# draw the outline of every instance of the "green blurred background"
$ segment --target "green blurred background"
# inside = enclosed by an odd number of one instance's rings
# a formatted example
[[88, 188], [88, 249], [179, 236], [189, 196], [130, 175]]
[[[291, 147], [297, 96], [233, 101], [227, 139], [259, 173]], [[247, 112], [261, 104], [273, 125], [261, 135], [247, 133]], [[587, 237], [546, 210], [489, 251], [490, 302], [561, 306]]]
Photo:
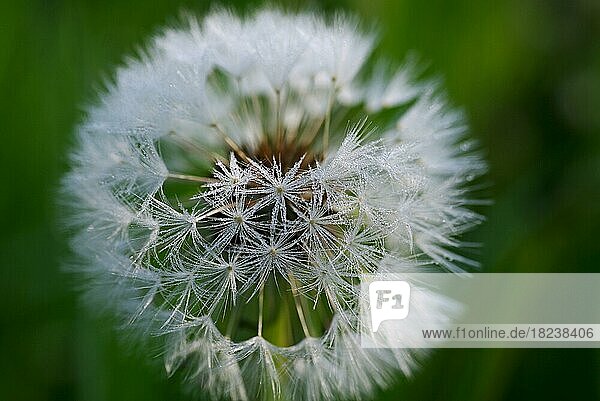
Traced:
[[[350, 10], [379, 27], [383, 51], [400, 61], [407, 50], [416, 50], [445, 81], [452, 100], [466, 109], [474, 136], [481, 141], [491, 167], [486, 182], [492, 184], [486, 192], [495, 202], [483, 211], [489, 220], [470, 237], [485, 244], [475, 256], [488, 272], [600, 272], [600, 0], [407, 1], [342, 0], [309, 3], [311, 7], [329, 12], [336, 9]], [[93, 1], [4, 1], [0, 6], [0, 161], [1, 274], [0, 279], [0, 400], [182, 400], [179, 381], [167, 379], [158, 367], [147, 362], [148, 358], [121, 345], [111, 323], [96, 319], [77, 303], [74, 279], [60, 270], [67, 251], [57, 223], [63, 212], [55, 203], [58, 181], [67, 167], [66, 158], [74, 124], [81, 118], [81, 106], [94, 95], [93, 88], [126, 55], [163, 24], [173, 21], [182, 7], [203, 13], [212, 5], [205, 1]], [[413, 379], [399, 379], [397, 385], [378, 395], [381, 400], [429, 400], [600, 399], [600, 359], [598, 351], [582, 350], [437, 350]], [[254, 8], [258, 2], [240, 2], [234, 7]], [[301, 2], [286, 2], [297, 8]]]

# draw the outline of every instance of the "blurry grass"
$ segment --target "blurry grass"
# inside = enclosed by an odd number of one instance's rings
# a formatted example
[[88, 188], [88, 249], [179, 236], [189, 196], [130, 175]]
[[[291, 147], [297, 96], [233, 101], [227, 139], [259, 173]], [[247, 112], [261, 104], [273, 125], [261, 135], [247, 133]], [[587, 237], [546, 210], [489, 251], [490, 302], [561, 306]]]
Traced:
[[[452, 100], [466, 109], [474, 136], [480, 140], [491, 164], [486, 195], [495, 201], [494, 205], [484, 210], [489, 220], [470, 237], [485, 244], [477, 257], [489, 272], [599, 272], [600, 250], [596, 236], [600, 229], [600, 113], [600, 6], [594, 0], [477, 2], [473, 1], [357, 1], [312, 3], [330, 9], [338, 4], [372, 21], [380, 29], [384, 53], [400, 61], [407, 50], [416, 50], [445, 80]], [[168, 381], [147, 359], [121, 345], [110, 323], [93, 319], [76, 301], [73, 279], [59, 270], [67, 252], [58, 225], [62, 211], [55, 203], [57, 184], [67, 165], [65, 157], [74, 126], [81, 116], [80, 106], [93, 97], [93, 86], [160, 25], [173, 20], [181, 6], [202, 12], [211, 6], [207, 1], [111, 2], [54, 1], [4, 2], [0, 5], [0, 109], [2, 125], [0, 219], [0, 252], [2, 256], [0, 348], [0, 400], [183, 400], [177, 380]], [[437, 350], [413, 379], [401, 379], [396, 387], [381, 394], [380, 399], [448, 400], [571, 399], [599, 399], [600, 395], [598, 351], [583, 350]]]

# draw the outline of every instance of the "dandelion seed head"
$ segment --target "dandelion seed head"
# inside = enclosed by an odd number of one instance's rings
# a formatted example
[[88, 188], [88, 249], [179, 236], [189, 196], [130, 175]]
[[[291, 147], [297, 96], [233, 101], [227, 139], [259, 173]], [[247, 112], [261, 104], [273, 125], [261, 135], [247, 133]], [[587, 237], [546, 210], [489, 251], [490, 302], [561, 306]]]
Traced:
[[[81, 271], [90, 283], [89, 302], [110, 306], [134, 332], [161, 340], [168, 374], [187, 369], [186, 381], [217, 399], [332, 399], [339, 397], [362, 399], [392, 382], [398, 371], [408, 375], [416, 366], [418, 353], [402, 349], [373, 350], [360, 347], [359, 280], [363, 274], [408, 273], [433, 264], [453, 272], [475, 263], [460, 255], [459, 236], [482, 220], [470, 208], [468, 183], [486, 171], [473, 142], [466, 140], [462, 114], [449, 106], [436, 81], [419, 81], [420, 70], [413, 56], [396, 69], [388, 62], [371, 62], [375, 35], [363, 30], [356, 18], [340, 15], [330, 18], [265, 9], [243, 19], [228, 11], [216, 11], [201, 20], [189, 17], [181, 28], [168, 28], [152, 41], [140, 57], [126, 61], [78, 129], [78, 144], [72, 155], [72, 170], [64, 179], [64, 191], [72, 201], [73, 248], [81, 260]], [[414, 301], [442, 312], [445, 306], [439, 299], [423, 297]], [[418, 345], [419, 336], [409, 330], [402, 334], [405, 344]]]

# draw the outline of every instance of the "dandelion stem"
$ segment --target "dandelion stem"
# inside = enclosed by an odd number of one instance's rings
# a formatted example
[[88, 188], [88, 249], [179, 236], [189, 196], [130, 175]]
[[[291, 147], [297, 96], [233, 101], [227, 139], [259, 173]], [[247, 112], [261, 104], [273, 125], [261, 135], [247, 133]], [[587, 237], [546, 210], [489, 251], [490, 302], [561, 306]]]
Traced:
[[197, 222], [205, 218], [221, 212], [229, 207], [230, 207], [234, 204], [227, 204], [217, 208], [213, 209], [195, 218]]
[[336, 313], [340, 312], [338, 305], [335, 301], [335, 297], [333, 296], [329, 287], [327, 286], [325, 286], [325, 292], [330, 306], [334, 311]]
[[333, 101], [334, 95], [336, 91], [335, 86], [336, 79], [333, 76], [332, 81], [332, 86], [328, 98], [327, 108], [325, 116], [324, 130], [323, 139], [323, 147], [322, 151], [323, 155], [326, 155], [327, 150], [329, 146], [329, 138], [331, 121], [331, 117], [333, 105]]
[[258, 302], [259, 312], [258, 323], [257, 336], [262, 337], [263, 322], [263, 318], [264, 296], [264, 283], [263, 283], [260, 288], [259, 293], [259, 298]]
[[232, 150], [239, 156], [246, 161], [250, 160], [249, 159], [247, 155], [245, 153], [234, 140], [223, 131], [218, 124], [212, 124], [211, 127], [215, 129], [219, 135], [221, 135], [226, 144], [231, 147]]
[[181, 135], [174, 131], [169, 131], [168, 135], [173, 138], [175, 143], [189, 151], [193, 150], [201, 153], [207, 156], [212, 159], [216, 160], [220, 160], [222, 162], [227, 163], [228, 161], [226, 158], [219, 154], [211, 151], [205, 148], [185, 137]]
[[262, 108], [260, 102], [260, 101], [257, 95], [252, 95], [251, 100], [253, 110], [253, 114], [257, 117], [257, 121], [261, 124], [260, 128], [264, 130], [264, 126], [263, 128], [262, 123], [261, 117], [263, 113], [262, 112]]
[[311, 124], [307, 126], [307, 128], [302, 131], [301, 136], [301, 145], [306, 146], [310, 145], [315, 137], [316, 137], [323, 123], [324, 119], [323, 117], [316, 119], [312, 120]]
[[290, 284], [294, 300], [295, 305], [298, 315], [305, 337], [312, 337], [310, 333], [300, 300], [300, 295], [298, 292], [295, 279], [291, 272], [288, 275], [290, 280]]
[[169, 172], [167, 176], [168, 178], [180, 180], [185, 181], [195, 182], [206, 183], [212, 183], [217, 181], [216, 179], [208, 177], [202, 177], [193, 175], [176, 173], [172, 172]]
[[275, 89], [276, 95], [276, 147], [278, 152], [280, 152], [282, 147], [283, 137], [281, 118], [281, 92], [278, 88], [276, 91]]
[[228, 323], [225, 336], [228, 338], [231, 338], [232, 333], [235, 326], [237, 322], [239, 308], [231, 308], [233, 309]]

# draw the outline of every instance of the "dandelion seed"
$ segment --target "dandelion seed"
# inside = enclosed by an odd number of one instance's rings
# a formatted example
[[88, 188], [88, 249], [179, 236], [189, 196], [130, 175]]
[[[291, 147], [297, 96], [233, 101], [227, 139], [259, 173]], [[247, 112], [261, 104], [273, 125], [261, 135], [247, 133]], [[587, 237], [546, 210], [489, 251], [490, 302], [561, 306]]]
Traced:
[[[436, 82], [417, 82], [419, 71], [413, 57], [396, 70], [387, 62], [371, 61], [375, 35], [362, 31], [356, 19], [340, 15], [328, 20], [312, 14], [290, 14], [276, 10], [262, 10], [244, 19], [225, 11], [214, 12], [201, 21], [191, 17], [181, 29], [167, 29], [150, 43], [143, 57], [129, 60], [78, 129], [78, 145], [72, 156], [72, 170], [65, 178], [63, 188], [73, 204], [71, 222], [76, 233], [71, 243], [91, 288], [86, 297], [90, 304], [109, 305], [132, 331], [163, 343], [166, 372], [187, 369], [186, 381], [215, 399], [250, 400], [256, 399], [329, 400], [340, 397], [362, 399], [393, 381], [398, 372], [410, 374], [419, 355], [407, 349], [366, 349], [359, 345], [359, 280], [362, 274], [407, 273], [434, 264], [453, 272], [475, 263], [461, 255], [459, 236], [482, 220], [471, 210], [468, 184], [485, 171], [485, 164], [474, 151], [476, 144], [466, 138], [462, 114], [450, 108]], [[418, 345], [419, 336], [409, 330], [400, 334], [407, 345]], [[437, 299], [422, 298], [423, 305], [442, 311], [445, 305]]]

